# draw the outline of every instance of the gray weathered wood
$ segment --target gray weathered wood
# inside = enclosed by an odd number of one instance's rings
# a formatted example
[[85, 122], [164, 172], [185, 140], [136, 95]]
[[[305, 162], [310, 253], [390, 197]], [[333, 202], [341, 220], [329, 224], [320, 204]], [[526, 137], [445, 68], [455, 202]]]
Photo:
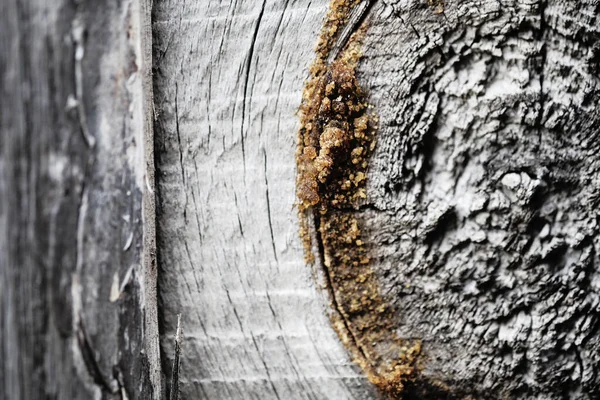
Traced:
[[152, 141], [149, 5], [145, 0], [130, 0], [107, 3], [90, 1], [32, 1], [10, 0], [2, 3], [0, 18], [0, 249], [0, 399], [159, 399], [161, 392], [156, 305], [156, 270], [154, 240], [153, 150]]
[[[423, 340], [422, 374], [406, 387], [406, 398], [463, 398], [594, 399], [600, 389], [598, 326], [598, 166], [599, 34], [599, 1], [445, 1], [440, 14], [441, 1], [379, 1], [371, 8], [359, 74], [381, 121], [368, 179], [368, 200], [355, 213], [372, 253], [381, 291], [394, 309], [398, 337]], [[375, 391], [356, 368], [327, 324], [327, 296], [315, 287], [298, 241], [294, 190], [295, 112], [326, 2], [169, 2], [159, 3], [154, 14], [155, 102], [157, 115], [158, 227], [164, 368], [170, 369], [177, 314], [182, 313], [184, 336], [181, 345], [180, 387], [183, 398], [376, 398]]]
[[368, 200], [357, 214], [366, 228], [382, 287], [397, 310], [396, 323], [402, 336], [423, 339], [424, 369], [422, 383], [443, 382], [454, 392], [489, 399], [596, 399], [600, 390], [600, 335], [599, 267], [600, 229], [598, 222], [599, 176], [600, 26], [598, 1], [445, 1], [445, 14], [435, 15], [423, 1], [387, 1], [376, 4], [365, 44], [360, 76], [380, 117], [378, 145], [369, 170]]
[[332, 399], [373, 398], [375, 394], [339, 342], [326, 317], [327, 297], [316, 290], [299, 241], [295, 199], [295, 147], [298, 122], [295, 114], [327, 4], [326, 0], [315, 1], [159, 2], [154, 11], [155, 104], [157, 113], [156, 140], [157, 155], [159, 282], [165, 369], [171, 369], [177, 314], [181, 312], [183, 333], [180, 376], [181, 399]]

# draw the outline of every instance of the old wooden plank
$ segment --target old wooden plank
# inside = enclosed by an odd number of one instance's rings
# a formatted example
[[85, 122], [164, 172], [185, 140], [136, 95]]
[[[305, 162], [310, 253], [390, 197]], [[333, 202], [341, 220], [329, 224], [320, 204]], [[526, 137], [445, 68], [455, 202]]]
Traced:
[[144, 268], [153, 262], [153, 222], [152, 167], [152, 137], [146, 121], [152, 99], [144, 94], [150, 76], [148, 23], [150, 15], [148, 2], [134, 0], [109, 3], [56, 1], [4, 1], [0, 18], [0, 131], [0, 367], [0, 398], [12, 399], [131, 398], [158, 398], [161, 392], [156, 317], [155, 276]]

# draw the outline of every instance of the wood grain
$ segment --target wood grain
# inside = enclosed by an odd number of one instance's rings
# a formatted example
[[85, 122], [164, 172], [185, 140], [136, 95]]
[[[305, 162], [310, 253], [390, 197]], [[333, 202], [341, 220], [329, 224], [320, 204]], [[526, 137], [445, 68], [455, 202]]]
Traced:
[[155, 267], [152, 156], [151, 109], [149, 3], [135, 0], [110, 3], [55, 1], [3, 1], [0, 22], [0, 224], [0, 398], [7, 399], [145, 399], [161, 397], [156, 310], [156, 274], [146, 267]]
[[158, 116], [157, 132], [159, 288], [162, 317], [162, 344], [166, 371], [170, 370], [177, 313], [182, 313], [182, 332], [180, 383], [181, 398], [232, 399], [354, 399], [377, 398], [374, 391], [350, 359], [329, 324], [326, 294], [316, 289], [309, 267], [305, 266], [295, 207], [295, 145], [298, 123], [295, 114], [326, 8], [326, 2], [283, 1], [189, 2], [173, 1], [157, 4], [154, 14], [155, 99]]

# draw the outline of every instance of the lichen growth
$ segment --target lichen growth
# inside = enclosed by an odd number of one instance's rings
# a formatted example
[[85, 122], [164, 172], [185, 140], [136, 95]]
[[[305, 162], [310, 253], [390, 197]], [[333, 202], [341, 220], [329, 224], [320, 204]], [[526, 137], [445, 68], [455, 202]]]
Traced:
[[400, 398], [404, 383], [416, 376], [421, 348], [420, 340], [401, 339], [396, 335], [393, 320], [394, 311], [380, 293], [376, 277], [372, 269], [367, 240], [361, 234], [360, 223], [354, 212], [366, 197], [365, 187], [369, 158], [374, 149], [377, 120], [356, 77], [356, 69], [361, 55], [360, 46], [366, 27], [362, 27], [355, 32], [337, 59], [327, 65], [327, 59], [339, 32], [357, 1], [332, 0], [316, 50], [316, 58], [310, 69], [311, 75], [305, 86], [299, 112], [300, 126], [298, 137], [297, 163], [298, 171], [297, 184], [298, 206], [300, 214], [300, 233], [304, 243], [308, 262], [313, 263], [309, 218], [313, 217], [317, 237], [320, 242], [320, 255], [335, 311], [332, 322], [342, 341], [351, 352], [354, 359], [378, 388], [392, 398]]
[[445, 7], [444, 0], [428, 0], [428, 3], [430, 7], [434, 8], [434, 13], [436, 14], [440, 14], [444, 12], [445, 11]]

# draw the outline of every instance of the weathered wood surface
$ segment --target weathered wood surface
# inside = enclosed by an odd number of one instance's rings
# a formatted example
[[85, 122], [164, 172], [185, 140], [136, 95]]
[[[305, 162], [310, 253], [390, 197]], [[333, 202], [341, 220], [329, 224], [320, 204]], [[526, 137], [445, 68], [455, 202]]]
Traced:
[[158, 2], [153, 13], [154, 36], [157, 174], [158, 197], [157, 218], [160, 305], [162, 312], [162, 344], [165, 370], [170, 370], [177, 316], [181, 312], [183, 335], [180, 377], [181, 398], [189, 399], [332, 399], [375, 398], [375, 392], [352, 362], [327, 321], [327, 296], [316, 289], [299, 240], [295, 196], [296, 111], [320, 27], [326, 11], [327, 1]]
[[[394, 309], [398, 337], [423, 340], [422, 374], [405, 394], [419, 398], [458, 398], [598, 399], [599, 388], [598, 209], [600, 194], [598, 150], [600, 83], [600, 1], [445, 1], [443, 14], [433, 13], [440, 1], [378, 1], [370, 9], [359, 74], [380, 119], [376, 151], [370, 165], [367, 200], [356, 210], [347, 210], [359, 219], [383, 296]], [[158, 225], [163, 376], [170, 376], [178, 312], [183, 314], [179, 385], [182, 398], [233, 399], [377, 399], [376, 391], [352, 362], [328, 322], [328, 292], [319, 289], [321, 271], [307, 268], [298, 235], [295, 201], [296, 110], [318, 32], [326, 11], [326, 1], [200, 2], [158, 2], [154, 13], [155, 111], [159, 206]], [[151, 110], [149, 4], [142, 0], [130, 0], [104, 4], [10, 0], [2, 5], [0, 28], [0, 399], [78, 398], [162, 398], [156, 302], [153, 149]]]
[[446, 383], [455, 392], [487, 399], [596, 399], [600, 394], [600, 335], [599, 267], [600, 229], [598, 224], [600, 112], [600, 36], [600, 1], [446, 1], [444, 15], [435, 15], [424, 1], [381, 1], [374, 7], [360, 67], [362, 84], [368, 89], [380, 119], [377, 148], [370, 164], [367, 201], [357, 213], [367, 231], [381, 285], [396, 308], [400, 336], [423, 339], [424, 379]]
[[[599, 1], [513, 1], [497, 2], [445, 1], [443, 14], [436, 14], [427, 1], [378, 1], [371, 11], [360, 75], [381, 122], [368, 180], [368, 200], [355, 212], [367, 234], [384, 295], [395, 308], [399, 336], [423, 339], [423, 388], [432, 383], [448, 385], [448, 392], [480, 398], [585, 399], [597, 397], [598, 387], [598, 192]], [[183, 312], [184, 335], [181, 376], [184, 398], [370, 398], [375, 396], [349, 363], [323, 316], [326, 295], [316, 293], [304, 264], [296, 232], [293, 159], [296, 121], [293, 116], [326, 2], [227, 2], [195, 5], [174, 1], [159, 4], [154, 16], [156, 102], [158, 126], [160, 296], [163, 313], [163, 348], [169, 357], [177, 313]]]
[[149, 6], [144, 0], [110, 2], [32, 1], [8, 0], [0, 6], [0, 278], [0, 399], [148, 399], [161, 397], [156, 306], [152, 156], [151, 104]]

